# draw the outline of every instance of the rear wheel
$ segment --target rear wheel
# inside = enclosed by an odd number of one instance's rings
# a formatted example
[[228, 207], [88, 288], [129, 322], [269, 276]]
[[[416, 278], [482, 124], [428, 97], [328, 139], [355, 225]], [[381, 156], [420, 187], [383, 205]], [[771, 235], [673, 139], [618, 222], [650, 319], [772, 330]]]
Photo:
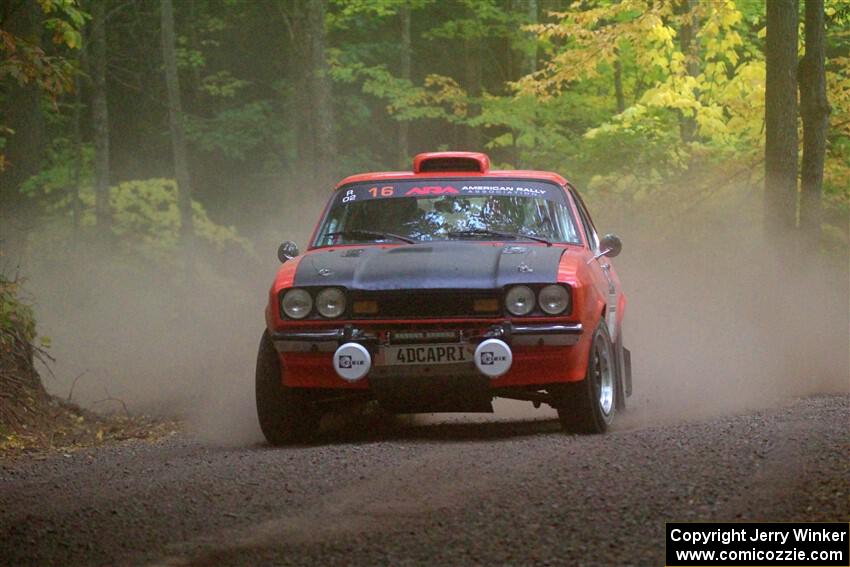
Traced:
[[273, 445], [278, 445], [309, 440], [317, 432], [320, 415], [303, 391], [283, 385], [280, 360], [267, 331], [262, 336], [259, 348], [256, 370], [256, 400], [259, 423], [266, 440]]
[[593, 336], [585, 379], [579, 382], [573, 382], [560, 385], [552, 393], [555, 398], [560, 422], [564, 431], [586, 433], [603, 433], [610, 427], [616, 409], [618, 395], [616, 362], [614, 350], [604, 318], [595, 331]]

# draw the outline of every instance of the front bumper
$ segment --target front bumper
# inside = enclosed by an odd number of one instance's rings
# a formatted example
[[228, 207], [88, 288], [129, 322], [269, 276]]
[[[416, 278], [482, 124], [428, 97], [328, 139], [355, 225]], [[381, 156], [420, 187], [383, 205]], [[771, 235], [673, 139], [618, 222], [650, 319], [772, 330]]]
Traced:
[[[420, 322], [364, 322], [341, 324], [335, 327], [312, 328], [308, 326], [276, 331], [270, 334], [281, 359], [283, 383], [290, 387], [357, 390], [370, 389], [370, 379], [388, 378], [405, 380], [420, 377], [481, 375], [472, 363], [458, 364], [393, 366], [373, 365], [367, 377], [356, 382], [348, 382], [339, 377], [333, 367], [333, 355], [338, 347], [347, 342], [357, 342], [367, 348], [374, 359], [380, 360], [382, 347], [391, 345], [391, 335], [395, 332], [421, 332], [426, 335], [449, 331], [456, 333], [454, 341], [468, 346], [473, 350], [481, 342], [489, 338], [500, 339], [509, 345], [513, 354], [513, 363], [507, 374], [489, 381], [491, 388], [537, 386], [543, 384], [577, 381], [584, 378], [590, 339], [581, 322], [440, 321], [424, 320]], [[437, 339], [421, 341], [425, 343], [450, 342]]]
[[[576, 344], [583, 331], [582, 323], [558, 323], [516, 324], [506, 321], [501, 323], [491, 325], [484, 330], [476, 329], [460, 329], [460, 341], [475, 344], [489, 338], [500, 338], [510, 345], [537, 346], [570, 346]], [[279, 352], [331, 352], [344, 342], [356, 342], [368, 347], [376, 347], [391, 344], [380, 330], [348, 324], [342, 327], [332, 329], [280, 331], [272, 333], [272, 339]]]

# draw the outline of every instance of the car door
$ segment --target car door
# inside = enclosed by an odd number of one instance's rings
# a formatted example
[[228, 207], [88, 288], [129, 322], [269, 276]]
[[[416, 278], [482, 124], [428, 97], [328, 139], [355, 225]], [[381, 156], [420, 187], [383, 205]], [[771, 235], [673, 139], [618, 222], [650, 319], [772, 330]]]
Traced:
[[606, 298], [606, 323], [612, 342], [617, 342], [619, 329], [617, 324], [620, 288], [619, 281], [608, 257], [599, 255], [599, 248], [600, 240], [591, 217], [578, 192], [570, 186], [570, 192], [578, 210], [580, 222], [588, 243], [591, 254], [588, 261], [600, 294]]

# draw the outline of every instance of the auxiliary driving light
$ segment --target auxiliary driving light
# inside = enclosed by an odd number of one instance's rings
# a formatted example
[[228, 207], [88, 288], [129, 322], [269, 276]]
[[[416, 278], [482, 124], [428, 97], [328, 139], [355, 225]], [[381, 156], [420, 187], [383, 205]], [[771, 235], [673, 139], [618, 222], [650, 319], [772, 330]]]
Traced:
[[474, 361], [477, 368], [481, 373], [492, 379], [498, 378], [508, 372], [512, 364], [512, 352], [510, 348], [504, 341], [497, 339], [487, 339], [479, 344], [476, 349], [474, 355]]
[[337, 374], [343, 379], [349, 382], [354, 382], [358, 381], [366, 376], [370, 370], [372, 361], [371, 356], [367, 349], [358, 343], [349, 342], [340, 346], [334, 354], [333, 359], [334, 368]]

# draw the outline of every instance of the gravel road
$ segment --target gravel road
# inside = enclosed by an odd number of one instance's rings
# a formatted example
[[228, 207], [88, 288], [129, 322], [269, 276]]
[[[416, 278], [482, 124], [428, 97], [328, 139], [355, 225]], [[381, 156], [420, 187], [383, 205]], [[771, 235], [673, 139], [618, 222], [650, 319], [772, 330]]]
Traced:
[[0, 461], [0, 565], [116, 565], [338, 564], [437, 565], [476, 564], [486, 565], [663, 565], [664, 521], [711, 520], [850, 520], [850, 396], [810, 397], [778, 408], [697, 422], [622, 430], [602, 436], [561, 435], [555, 421], [420, 425], [334, 439], [315, 446], [278, 449], [260, 446], [234, 448], [209, 446], [183, 434], [154, 443], [130, 442], [101, 449]]

